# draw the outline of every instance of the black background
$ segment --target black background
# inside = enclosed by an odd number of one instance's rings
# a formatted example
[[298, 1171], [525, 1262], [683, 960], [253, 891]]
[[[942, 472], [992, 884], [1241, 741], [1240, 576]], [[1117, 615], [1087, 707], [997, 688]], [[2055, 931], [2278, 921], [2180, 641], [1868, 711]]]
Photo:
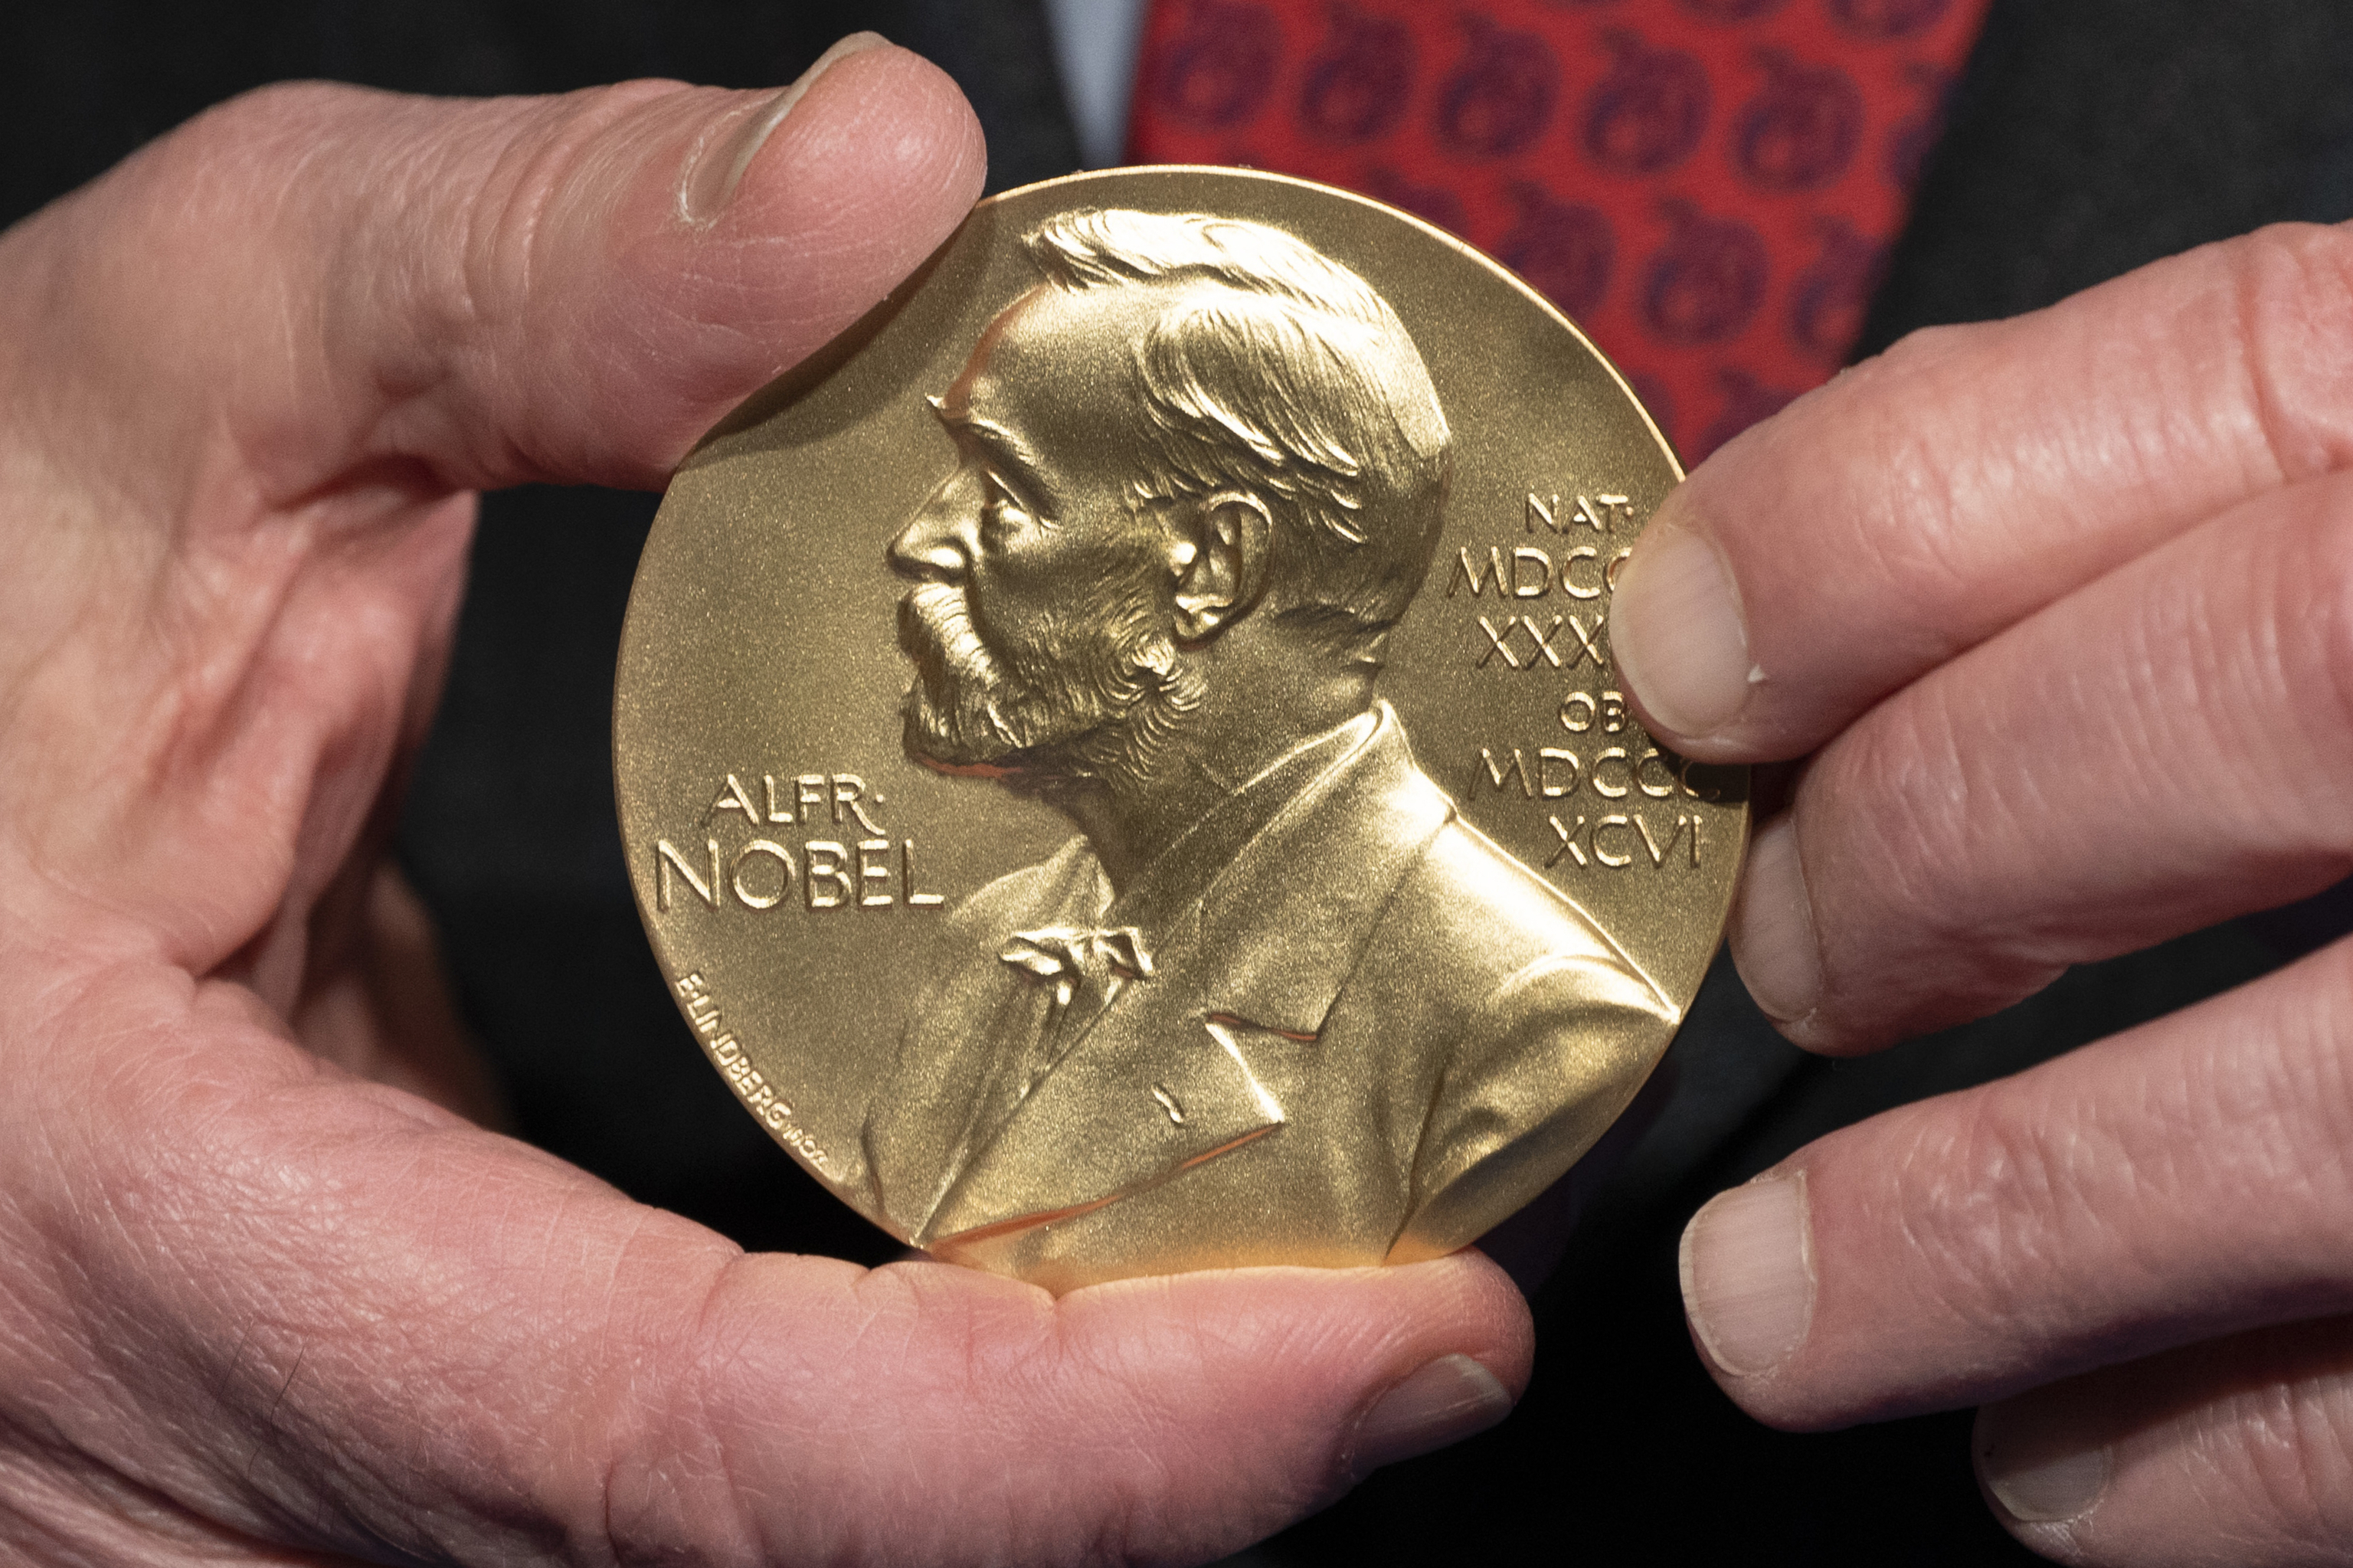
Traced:
[[[1539, 1371], [1522, 1409], [1494, 1434], [1392, 1470], [1252, 1554], [1272, 1563], [1635, 1558], [1657, 1563], [2000, 1563], [2029, 1560], [1988, 1517], [1968, 1470], [1968, 1412], [1812, 1436], [1775, 1434], [1749, 1423], [1714, 1388], [1687, 1346], [1673, 1273], [1676, 1232], [1699, 1202], [1828, 1128], [1897, 1101], [1985, 1079], [2244, 979], [2345, 927], [2337, 898], [2079, 972], [2000, 1019], [1858, 1063], [1812, 1062], [1777, 1041], [1720, 967], [1676, 1050], [1678, 1094], [1538, 1292]], [[445, 711], [417, 772], [399, 841], [402, 859], [441, 921], [463, 1008], [494, 1061], [521, 1132], [645, 1199], [693, 1215], [751, 1245], [881, 1261], [893, 1245], [812, 1184], [731, 1101], [671, 1011], [630, 906], [613, 816], [607, 751], [612, 654], [652, 497], [538, 488], [489, 498]], [[1920, 324], [2013, 314], [2187, 246], [2287, 217], [2336, 221], [2353, 212], [2353, 5], [2321, 0], [1998, 0], [1868, 331], [1867, 349]], [[1076, 151], [1032, 0], [904, 0], [896, 4], [592, 0], [88, 3], [0, 11], [0, 220], [14, 221], [211, 102], [269, 79], [319, 76], [427, 94], [543, 92], [644, 74], [753, 88], [787, 81], [839, 34], [868, 26], [933, 57], [966, 86], [990, 138], [992, 189], [1066, 171]]]

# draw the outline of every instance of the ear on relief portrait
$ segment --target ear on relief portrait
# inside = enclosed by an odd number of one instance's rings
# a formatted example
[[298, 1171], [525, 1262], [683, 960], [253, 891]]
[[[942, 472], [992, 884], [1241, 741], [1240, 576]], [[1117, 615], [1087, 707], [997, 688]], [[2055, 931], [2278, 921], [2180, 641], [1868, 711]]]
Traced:
[[1186, 505], [1176, 525], [1170, 557], [1177, 577], [1175, 595], [1176, 635], [1184, 641], [1201, 642], [1215, 636], [1249, 611], [1261, 595], [1267, 580], [1271, 543], [1271, 518], [1264, 503], [1245, 492], [1229, 490]]

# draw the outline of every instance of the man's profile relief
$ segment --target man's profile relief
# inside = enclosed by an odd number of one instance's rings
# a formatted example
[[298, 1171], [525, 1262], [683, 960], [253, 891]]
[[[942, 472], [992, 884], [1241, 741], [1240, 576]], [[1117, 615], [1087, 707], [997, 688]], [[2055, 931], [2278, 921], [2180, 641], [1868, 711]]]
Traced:
[[905, 578], [900, 639], [915, 669], [903, 705], [904, 745], [914, 760], [1049, 802], [1080, 829], [1057, 854], [987, 885], [950, 916], [943, 958], [915, 1007], [863, 1132], [876, 1202], [919, 1244], [1051, 1284], [1220, 1264], [1406, 1261], [1470, 1242], [1570, 1160], [1625, 1107], [1673, 1025], [1673, 1010], [1577, 906], [1468, 824], [1416, 761], [1397, 715], [1375, 692], [1390, 635], [1421, 585], [1440, 533], [1451, 436], [1428, 370], [1397, 314], [1356, 275], [1275, 228], [1216, 217], [1099, 209], [1059, 217], [1024, 240], [1041, 281], [993, 320], [935, 407], [958, 461], [890, 546]]

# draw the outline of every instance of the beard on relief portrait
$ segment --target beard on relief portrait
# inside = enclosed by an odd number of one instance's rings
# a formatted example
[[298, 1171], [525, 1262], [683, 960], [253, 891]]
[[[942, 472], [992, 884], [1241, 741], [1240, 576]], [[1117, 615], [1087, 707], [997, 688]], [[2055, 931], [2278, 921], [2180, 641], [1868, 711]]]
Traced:
[[915, 666], [902, 704], [904, 748], [912, 760], [942, 771], [985, 773], [1039, 793], [1087, 779], [1137, 782], [1148, 777], [1158, 752], [1200, 700], [1199, 677], [1184, 666], [1147, 591], [1133, 588], [1095, 597], [1085, 613], [1040, 615], [1018, 638], [981, 625], [961, 584], [931, 581], [910, 589], [899, 602], [898, 642]]

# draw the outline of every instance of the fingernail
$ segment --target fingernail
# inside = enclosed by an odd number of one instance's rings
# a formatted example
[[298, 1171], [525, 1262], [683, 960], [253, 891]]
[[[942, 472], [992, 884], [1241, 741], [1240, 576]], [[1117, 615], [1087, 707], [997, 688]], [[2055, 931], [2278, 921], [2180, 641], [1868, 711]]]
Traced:
[[845, 58], [887, 43], [881, 35], [869, 31], [850, 34], [831, 46], [801, 76], [769, 100], [744, 112], [741, 118], [719, 127], [691, 154], [679, 191], [680, 215], [691, 224], [709, 224], [724, 210], [761, 147], [824, 72]]
[[2051, 1392], [1981, 1408], [1977, 1418], [1972, 1445], [1978, 1474], [2000, 1506], [2020, 1523], [2045, 1523], [2078, 1520], [2096, 1507], [2107, 1490], [2114, 1471], [2111, 1448], [2092, 1433], [2094, 1413], [2054, 1409]]
[[1677, 737], [1699, 737], [1717, 731], [1738, 715], [1763, 673], [1753, 663], [1739, 601], [1716, 548], [1704, 537], [1671, 523], [1661, 528], [1654, 524], [1622, 569], [1609, 609], [1611, 644], [1620, 671], [1651, 715]]
[[1731, 946], [1737, 970], [1759, 1008], [1778, 1023], [1791, 1023], [1805, 1019], [1818, 1008], [1822, 986], [1822, 966], [1792, 816], [1785, 814], [1760, 829], [1752, 839], [1730, 927]]
[[1366, 1414], [1356, 1429], [1349, 1466], [1352, 1479], [1359, 1479], [1375, 1469], [1454, 1444], [1498, 1424], [1512, 1411], [1514, 1402], [1496, 1378], [1473, 1358], [1457, 1352], [1429, 1362], [1383, 1395]]
[[1809, 1331], [1815, 1294], [1805, 1173], [1768, 1177], [1719, 1194], [1701, 1209], [1683, 1232], [1678, 1262], [1687, 1316], [1710, 1359], [1723, 1371], [1735, 1376], [1754, 1376], [1779, 1366], [1803, 1344]]

